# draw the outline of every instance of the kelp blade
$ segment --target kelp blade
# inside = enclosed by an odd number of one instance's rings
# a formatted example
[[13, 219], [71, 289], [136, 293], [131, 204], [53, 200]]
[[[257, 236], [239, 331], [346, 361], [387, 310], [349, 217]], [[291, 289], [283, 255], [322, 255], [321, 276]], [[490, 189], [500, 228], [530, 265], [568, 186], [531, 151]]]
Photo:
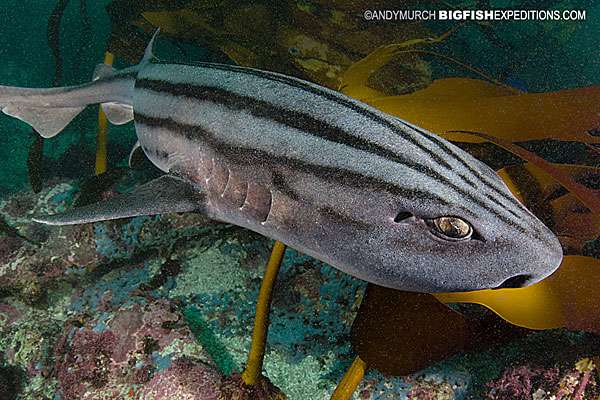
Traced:
[[504, 88], [483, 81], [466, 78], [447, 78], [434, 81], [428, 88], [407, 95], [365, 99], [366, 102], [383, 111], [396, 116], [452, 140], [463, 142], [480, 143], [486, 141], [483, 138], [461, 133], [448, 133], [452, 131], [484, 132], [489, 135], [513, 142], [548, 139], [570, 140], [585, 143], [596, 144], [600, 143], [600, 114], [597, 109], [600, 102], [600, 86], [564, 90], [547, 93], [532, 93], [516, 94]]
[[600, 260], [595, 258], [580, 256], [566, 256], [558, 270], [550, 277], [538, 283], [524, 288], [510, 289], [487, 290], [468, 292], [435, 294], [436, 298], [444, 303], [473, 303], [480, 304], [488, 308], [512, 324], [532, 329], [549, 329], [563, 327], [600, 333], [600, 315], [597, 311], [598, 297], [597, 282], [600, 282]]

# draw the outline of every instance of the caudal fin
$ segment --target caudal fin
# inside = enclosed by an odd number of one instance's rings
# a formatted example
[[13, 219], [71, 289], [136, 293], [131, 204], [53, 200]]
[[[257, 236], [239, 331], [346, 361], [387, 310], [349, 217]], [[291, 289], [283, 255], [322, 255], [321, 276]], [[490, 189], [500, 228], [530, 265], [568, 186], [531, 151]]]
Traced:
[[[39, 134], [45, 138], [50, 138], [54, 136], [64, 129], [85, 107], [67, 107], [55, 108], [33, 107], [29, 104], [10, 103], [2, 107], [2, 112], [8, 115], [19, 119], [27, 123], [35, 129]], [[0, 86], [0, 93], [2, 89]]]
[[130, 121], [133, 117], [130, 104], [133, 91], [135, 75], [126, 70], [112, 73], [110, 77], [106, 76], [82, 85], [65, 87], [41, 89], [0, 86], [0, 108], [6, 114], [24, 121], [34, 128], [42, 137], [49, 138], [55, 136], [65, 128], [87, 105], [108, 103], [106, 109], [112, 108], [116, 111], [109, 111], [111, 123], [124, 123]]
[[63, 130], [87, 105], [108, 102], [128, 100], [133, 90], [133, 77], [123, 75], [118, 79], [101, 79], [77, 86], [41, 89], [0, 86], [0, 109], [6, 114], [21, 120], [33, 127], [42, 137], [47, 138], [53, 137]]
[[92, 82], [78, 86], [44, 89], [34, 89], [4, 86], [0, 86], [0, 109], [6, 114], [24, 121], [34, 128], [42, 137], [49, 138], [55, 136], [67, 126], [87, 105], [100, 103], [109, 121], [114, 124], [123, 124], [133, 120], [133, 113], [132, 102], [135, 78], [140, 68], [151, 61], [153, 57], [152, 50], [153, 44], [159, 31], [157, 30], [149, 44], [140, 65], [117, 72], [110, 65], [100, 64], [95, 70]]

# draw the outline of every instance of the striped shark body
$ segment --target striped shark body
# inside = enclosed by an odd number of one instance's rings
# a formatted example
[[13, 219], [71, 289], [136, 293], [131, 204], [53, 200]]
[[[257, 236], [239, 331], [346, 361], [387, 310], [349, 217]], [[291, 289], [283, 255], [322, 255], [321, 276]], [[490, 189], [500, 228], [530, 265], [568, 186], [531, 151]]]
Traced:
[[153, 61], [150, 47], [140, 65], [118, 72], [103, 72], [97, 80], [81, 86], [51, 89], [31, 89], [0, 87], [0, 102], [5, 113], [25, 120], [47, 137], [58, 133], [84, 106], [101, 102], [112, 122], [123, 123], [133, 119], [141, 150], [166, 175], [139, 188], [137, 192], [37, 220], [54, 225], [84, 223], [132, 216], [191, 211], [202, 212], [214, 219], [242, 226], [284, 243], [359, 278], [383, 286], [419, 292], [460, 291], [504, 287], [518, 287], [537, 282], [555, 271], [562, 258], [561, 245], [549, 229], [515, 199], [493, 170], [449, 142], [422, 129], [327, 88], [285, 75], [236, 66], [206, 63], [191, 66]]

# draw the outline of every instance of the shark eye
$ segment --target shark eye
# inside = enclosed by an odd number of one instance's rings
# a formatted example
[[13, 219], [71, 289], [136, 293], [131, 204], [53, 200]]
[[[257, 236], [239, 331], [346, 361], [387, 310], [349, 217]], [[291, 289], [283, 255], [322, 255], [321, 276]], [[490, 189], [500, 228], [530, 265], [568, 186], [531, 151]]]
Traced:
[[470, 239], [473, 234], [473, 228], [468, 222], [460, 218], [451, 216], [441, 216], [430, 221], [435, 234], [447, 240], [465, 240]]

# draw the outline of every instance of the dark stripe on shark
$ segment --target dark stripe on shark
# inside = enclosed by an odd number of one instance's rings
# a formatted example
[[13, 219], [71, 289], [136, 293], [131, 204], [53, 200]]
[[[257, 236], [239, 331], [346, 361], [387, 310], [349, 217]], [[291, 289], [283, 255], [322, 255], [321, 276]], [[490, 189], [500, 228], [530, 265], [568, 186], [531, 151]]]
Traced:
[[[332, 93], [309, 84], [301, 80], [293, 78], [258, 70], [248, 69], [242, 67], [207, 63], [203, 65], [209, 68], [245, 73], [266, 79], [275, 81], [289, 85], [298, 89], [305, 90], [315, 95], [324, 97], [340, 105], [342, 105], [388, 128], [401, 137], [409, 141], [431, 156], [434, 160], [448, 169], [453, 170], [450, 164], [444, 159], [421, 144], [412, 136], [387, 119], [361, 106], [337, 93]], [[478, 171], [473, 168], [459, 155], [433, 134], [411, 125], [398, 118], [394, 118], [394, 120], [405, 127], [413, 130], [421, 134], [420, 136], [428, 140], [449, 157], [457, 161], [474, 176], [481, 181], [485, 183], [496, 193], [520, 209], [524, 208], [517, 200], [498, 188], [491, 182], [483, 177]], [[494, 198], [493, 202], [516, 217], [522, 218]], [[459, 173], [457, 175], [465, 182], [476, 189], [476, 183]]]
[[[292, 87], [310, 92], [315, 95], [320, 96], [346, 107], [388, 128], [401, 137], [409, 141], [431, 156], [436, 162], [450, 170], [454, 168], [443, 158], [418, 142], [418, 140], [407, 132], [399, 127], [388, 119], [371, 111], [338, 93], [334, 93], [317, 87], [295, 78], [259, 70], [230, 65], [207, 63], [197, 63], [202, 67], [225, 71], [242, 73], [285, 84]], [[398, 118], [393, 118], [396, 122], [421, 134], [420, 136], [432, 143], [445, 154], [458, 162], [474, 176], [489, 187], [497, 194], [518, 208], [522, 210], [523, 206], [514, 198], [496, 186], [468, 164], [461, 156], [432, 134], [411, 125]], [[476, 183], [462, 174], [456, 174], [466, 183], [477, 189]], [[522, 218], [494, 198], [493, 202], [516, 217]]]
[[[300, 195], [292, 188], [280, 173], [274, 171], [273, 174], [272, 181], [274, 186], [277, 190], [291, 199], [295, 201], [300, 201], [301, 199]], [[301, 200], [306, 201], [305, 198]]]
[[[497, 187], [493, 182], [486, 178], [463, 159], [459, 157], [454, 157], [458, 162], [474, 176], [478, 178], [481, 181], [487, 184], [494, 192], [502, 197], [513, 205], [522, 210], [523, 206], [518, 200], [504, 192], [502, 188]], [[443, 141], [418, 127], [413, 127], [413, 129], [425, 136], [428, 136], [431, 141], [436, 144], [438, 148], [442, 150], [446, 155], [451, 156], [456, 155]], [[467, 178], [460, 175], [463, 180]]]
[[[233, 159], [240, 163], [249, 163], [249, 159], [253, 158], [260, 162], [273, 162], [283, 164], [300, 171], [309, 173], [329, 182], [340, 183], [348, 187], [354, 187], [358, 185], [366, 186], [411, 200], [430, 201], [446, 206], [451, 205], [448, 201], [431, 192], [415, 189], [409, 189], [381, 179], [364, 175], [347, 169], [312, 164], [300, 159], [274, 155], [267, 152], [253, 148], [234, 146], [217, 138], [214, 134], [199, 126], [183, 124], [168, 118], [160, 118], [148, 116], [135, 112], [135, 122], [152, 127], [159, 127], [183, 136], [188, 140], [193, 141], [201, 139], [220, 153]], [[468, 199], [478, 205], [502, 221], [520, 231], [525, 232], [524, 228], [492, 209], [485, 203], [466, 192]], [[473, 215], [473, 211], [460, 205], [461, 210]]]
[[145, 79], [141, 79], [136, 82], [136, 88], [146, 89], [159, 93], [166, 93], [176, 96], [182, 96], [198, 100], [208, 101], [225, 106], [230, 109], [245, 111], [258, 118], [272, 121], [328, 141], [344, 145], [376, 155], [421, 173], [447, 186], [452, 184], [448, 179], [433, 169], [406, 158], [399, 154], [376, 143], [354, 135], [338, 127], [305, 113], [281, 108], [269, 102], [248, 96], [244, 96], [218, 87], [171, 83], [166, 81]]
[[[491, 213], [512, 226], [517, 226], [518, 224], [501, 215], [484, 201], [463, 189], [438, 172], [421, 164], [405, 159], [398, 154], [377, 144], [355, 136], [304, 113], [282, 109], [268, 102], [241, 95], [219, 88], [186, 84], [176, 84], [159, 80], [141, 79], [136, 82], [136, 88], [146, 89], [158, 93], [164, 93], [212, 102], [223, 105], [231, 109], [246, 111], [259, 118], [267, 119], [301, 131], [322, 139], [344, 145], [376, 155], [426, 175], [440, 184], [447, 186], [475, 204]], [[518, 217], [514, 212], [492, 198], [492, 202], [501, 208]]]
[[141, 124], [146, 126], [163, 128], [174, 134], [182, 136], [191, 141], [201, 139], [218, 152], [242, 164], [248, 164], [253, 160], [265, 163], [279, 163], [299, 171], [311, 174], [325, 181], [337, 183], [350, 187], [361, 185], [403, 197], [410, 200], [420, 200], [431, 201], [446, 206], [451, 205], [446, 200], [435, 194], [416, 189], [410, 189], [396, 185], [378, 178], [368, 176], [346, 169], [312, 164], [296, 158], [274, 155], [262, 150], [247, 147], [233, 146], [229, 143], [222, 140], [207, 130], [201, 127], [179, 123], [169, 118], [159, 118], [147, 116], [136, 112], [135, 117], [136, 124]]
[[[298, 79], [268, 72], [229, 65], [205, 63], [198, 63], [197, 65], [207, 68], [232, 72], [236, 72], [278, 82], [310, 93], [317, 96], [322, 97], [351, 109], [351, 110], [380, 124], [391, 129], [398, 135], [416, 146], [421, 150], [428, 154], [439, 164], [452, 171], [452, 166], [441, 157], [431, 151], [421, 143], [418, 140], [415, 136], [406, 131], [400, 129], [389, 121], [358, 104], [344, 97], [340, 94], [334, 93], [318, 88]], [[162, 65], [172, 64], [176, 65], [191, 66], [188, 64], [166, 63]], [[189, 82], [182, 85], [191, 85]]]

